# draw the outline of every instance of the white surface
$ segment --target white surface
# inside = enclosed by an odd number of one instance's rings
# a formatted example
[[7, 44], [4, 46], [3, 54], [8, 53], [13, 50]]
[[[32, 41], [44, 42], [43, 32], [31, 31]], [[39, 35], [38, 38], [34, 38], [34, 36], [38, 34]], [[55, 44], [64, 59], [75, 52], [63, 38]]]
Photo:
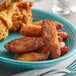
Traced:
[[[0, 64], [0, 76], [10, 76], [21, 72], [24, 72], [23, 74], [25, 73], [25, 75], [17, 75], [17, 76], [35, 76], [35, 74], [40, 73], [41, 72], [41, 70], [38, 70], [37, 71], [35, 70], [35, 72], [32, 72], [28, 75], [29, 70], [27, 73], [26, 70], [19, 70], [19, 69], [15, 69], [5, 66], [3, 64]], [[35, 3], [35, 5], [33, 6], [33, 8], [41, 9], [42, 10], [50, 11], [53, 5], [53, 0], [43, 0], [41, 2]], [[63, 62], [61, 62], [61, 63], [55, 66], [47, 69], [42, 70], [42, 72], [47, 71], [52, 69], [56, 69], [56, 68], [63, 68], [75, 59], [74, 58], [76, 58], [76, 57], [72, 57], [72, 58], [68, 59], [68, 61], [63, 61]], [[70, 15], [63, 16], [61, 15], [63, 17], [70, 21], [70, 22], [76, 26], [76, 14], [70, 14]], [[40, 71], [39, 73], [38, 71]], [[1, 1], [1, 0], [0, 0]], [[25, 72], [26, 72], [26, 73]], [[16, 76], [16, 75], [15, 76]], [[56, 75], [57, 76], [57, 75]]]

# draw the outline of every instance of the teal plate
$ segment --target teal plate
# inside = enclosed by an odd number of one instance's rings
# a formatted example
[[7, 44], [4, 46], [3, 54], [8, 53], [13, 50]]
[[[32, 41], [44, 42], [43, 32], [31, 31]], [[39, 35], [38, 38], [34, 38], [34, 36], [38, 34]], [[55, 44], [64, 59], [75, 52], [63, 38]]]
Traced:
[[54, 21], [57, 21], [63, 24], [63, 29], [60, 31], [64, 31], [68, 33], [68, 37], [66, 41], [66, 44], [69, 48], [69, 52], [63, 56], [59, 58], [54, 59], [45, 61], [31, 62], [27, 62], [14, 60], [12, 59], [13, 55], [7, 51], [4, 47], [5, 44], [10, 41], [17, 38], [22, 37], [19, 33], [10, 33], [7, 39], [2, 41], [0, 41], [0, 62], [8, 66], [15, 67], [13, 68], [27, 69], [37, 69], [50, 67], [55, 65], [59, 63], [58, 62], [62, 61], [70, 57], [74, 54], [76, 50], [75, 51], [76, 47], [76, 28], [68, 21], [63, 18], [52, 13], [50, 13], [48, 12], [35, 9], [32, 9], [34, 21], [42, 20], [46, 19], [50, 19]]

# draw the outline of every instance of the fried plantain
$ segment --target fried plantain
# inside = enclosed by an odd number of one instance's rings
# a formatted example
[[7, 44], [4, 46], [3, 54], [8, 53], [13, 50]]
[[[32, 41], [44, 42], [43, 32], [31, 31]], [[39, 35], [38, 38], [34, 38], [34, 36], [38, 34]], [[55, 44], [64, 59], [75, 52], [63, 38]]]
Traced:
[[16, 53], [20, 53], [31, 52], [36, 50], [44, 46], [44, 43], [42, 38], [34, 37], [22, 37], [24, 38], [20, 38], [13, 40], [5, 45], [5, 47], [9, 52]]
[[42, 61], [47, 59], [48, 58], [48, 54], [43, 53], [39, 53], [31, 52], [32, 53], [27, 53], [20, 55], [15, 56], [13, 59], [21, 61]]
[[60, 57], [61, 52], [60, 54], [60, 48], [58, 38], [56, 27], [53, 23], [53, 22], [49, 20], [50, 21], [45, 20], [43, 21], [42, 30], [42, 35], [44, 42], [47, 47], [49, 52], [50, 52], [50, 57], [52, 58], [56, 58]]
[[[55, 25], [57, 30], [59, 30], [63, 28], [63, 25], [61, 23], [54, 21], [53, 22]], [[43, 20], [39, 21], [33, 22], [33, 24], [38, 26], [42, 26]], [[49, 20], [48, 18], [47, 20]]]
[[[34, 37], [38, 37], [39, 36], [39, 37], [42, 36], [42, 30], [41, 27], [42, 27], [42, 22], [43, 22], [43, 20], [42, 21], [35, 22], [33, 24], [29, 24], [29, 25], [24, 26], [21, 28], [20, 33], [21, 35], [23, 35], [23, 36], [28, 36], [29, 37], [31, 36], [31, 37], [34, 36]], [[60, 24], [61, 24], [50, 20], [51, 22], [53, 22], [55, 25], [58, 31], [58, 30], [63, 28], [63, 25]], [[49, 21], [48, 19], [45, 20]], [[59, 25], [58, 24], [59, 24]], [[60, 26], [61, 26], [61, 27]], [[60, 27], [60, 28], [59, 28]]]

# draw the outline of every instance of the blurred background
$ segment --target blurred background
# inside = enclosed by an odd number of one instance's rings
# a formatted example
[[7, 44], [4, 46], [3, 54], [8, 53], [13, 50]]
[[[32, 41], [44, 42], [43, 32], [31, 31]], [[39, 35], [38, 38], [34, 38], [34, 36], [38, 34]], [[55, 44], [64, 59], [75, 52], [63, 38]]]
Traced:
[[[55, 14], [59, 15], [65, 18], [73, 24], [76, 25], [76, 20], [75, 22], [76, 18], [76, 0], [33, 0], [35, 2], [34, 6], [32, 7], [34, 8], [43, 10], [54, 13]], [[31, 1], [33, 1], [31, 0], [29, 0]]]

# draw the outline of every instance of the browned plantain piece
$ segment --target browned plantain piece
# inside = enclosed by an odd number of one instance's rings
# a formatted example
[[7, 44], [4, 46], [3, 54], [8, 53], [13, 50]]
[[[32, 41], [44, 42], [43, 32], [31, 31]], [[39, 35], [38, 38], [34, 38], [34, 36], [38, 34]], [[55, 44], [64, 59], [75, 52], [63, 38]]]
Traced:
[[60, 48], [58, 38], [56, 27], [53, 23], [53, 22], [49, 20], [50, 21], [44, 20], [42, 27], [43, 32], [42, 33], [42, 37], [43, 35], [44, 42], [47, 47], [49, 52], [50, 52], [50, 57], [52, 58], [56, 58], [60, 57], [61, 52], [60, 54]]
[[13, 53], [20, 53], [31, 52], [36, 50], [42, 47], [43, 47], [44, 43], [42, 38], [34, 37], [30, 38], [32, 37], [22, 37], [24, 38], [19, 38], [12, 41], [6, 44], [5, 47], [7, 50]]
[[[61, 23], [54, 21], [53, 22], [55, 25], [57, 30], [59, 30], [63, 28], [63, 25]], [[43, 20], [39, 21], [33, 22], [34, 25], [42, 26]], [[47, 18], [47, 20], [48, 20], [48, 19]]]
[[66, 32], [58, 32], [58, 34], [61, 38], [62, 37], [63, 40], [67, 39], [68, 35]]
[[65, 46], [65, 42], [61, 41], [63, 42], [59, 42], [59, 44], [60, 48], [64, 48]]
[[[41, 48], [37, 50], [37, 52], [42, 53], [48, 53], [48, 48], [45, 46], [41, 47]], [[60, 48], [63, 48], [65, 46], [65, 42], [64, 44], [63, 39], [59, 36], [58, 35], [59, 44]]]
[[[42, 53], [48, 53], [48, 48], [45, 46], [41, 47], [41, 48], [37, 50], [37, 52]], [[62, 41], [63, 42], [59, 42], [60, 49], [64, 48], [65, 47], [65, 43]]]
[[[42, 22], [43, 22], [43, 20], [42, 21], [38, 21], [33, 23], [33, 24], [29, 24], [30, 25], [24, 26], [21, 28], [20, 33], [21, 35], [23, 35], [23, 36], [28, 36], [29, 37], [31, 36], [31, 37], [34, 36], [34, 37], [38, 37], [39, 36], [39, 37], [42, 36], [42, 30], [41, 30], [41, 27], [42, 27]], [[62, 25], [59, 23], [53, 21], [53, 23], [55, 23], [55, 26], [58, 28], [58, 30], [63, 28], [63, 25]], [[48, 22], [49, 20], [47, 19]], [[51, 20], [50, 20], [51, 21]], [[59, 25], [58, 24], [59, 24]], [[61, 26], [61, 27], [60, 27]], [[59, 27], [60, 27], [60, 28]]]
[[42, 53], [48, 53], [48, 48], [45, 46], [41, 47], [41, 48], [37, 50], [37, 52]]
[[26, 53], [19, 56], [18, 55], [13, 58], [13, 59], [21, 61], [42, 61], [47, 59], [48, 58], [48, 54], [41, 53], [37, 53], [33, 52], [31, 53]]
[[59, 30], [63, 28], [63, 25], [61, 23], [54, 21], [53, 22], [55, 25], [57, 30]]

